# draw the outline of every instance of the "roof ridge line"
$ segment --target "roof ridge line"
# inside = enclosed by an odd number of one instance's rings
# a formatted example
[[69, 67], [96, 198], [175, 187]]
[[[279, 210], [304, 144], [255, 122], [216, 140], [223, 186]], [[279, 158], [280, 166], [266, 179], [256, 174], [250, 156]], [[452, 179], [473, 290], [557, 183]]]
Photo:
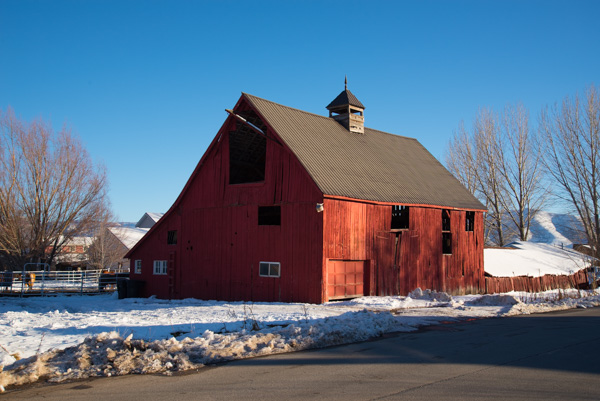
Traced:
[[296, 108], [284, 105], [270, 100], [253, 95], [248, 93], [242, 92], [243, 95], [248, 96], [262, 100], [285, 108], [297, 111], [317, 117], [323, 118], [329, 120], [330, 118], [326, 116], [321, 115]]
[[[324, 119], [329, 121], [332, 120], [330, 117], [313, 113], [307, 111], [292, 107], [281, 104], [267, 99], [247, 93], [242, 91], [242, 95], [261, 100], [275, 105], [306, 114]], [[414, 140], [418, 142], [417, 138], [402, 135], [398, 135], [393, 133], [383, 131], [365, 126], [365, 129], [383, 134]]]

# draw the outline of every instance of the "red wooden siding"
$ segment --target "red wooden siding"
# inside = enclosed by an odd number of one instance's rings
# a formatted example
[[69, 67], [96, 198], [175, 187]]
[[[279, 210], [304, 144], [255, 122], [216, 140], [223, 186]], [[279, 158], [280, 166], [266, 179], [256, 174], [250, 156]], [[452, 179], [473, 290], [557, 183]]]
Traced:
[[[273, 140], [268, 140], [264, 182], [247, 184], [229, 185], [228, 130], [233, 129], [234, 119], [229, 119], [186, 187], [186, 193], [167, 215], [158, 229], [152, 231], [133, 253], [132, 259], [142, 259], [142, 274], [132, 278], [146, 280], [144, 296], [156, 295], [161, 298], [179, 298], [194, 297], [203, 299], [302, 302], [322, 303], [322, 214], [315, 211], [316, 203], [322, 202], [322, 194], [297, 160], [285, 147]], [[281, 206], [281, 226], [258, 226], [258, 206]], [[281, 263], [281, 278], [259, 276], [260, 261]], [[171, 251], [173, 270], [170, 262], [169, 276], [152, 275], [152, 260], [168, 260]], [[166, 245], [166, 231], [178, 229], [178, 245]]]
[[466, 231], [466, 212], [461, 210], [451, 210], [452, 255], [442, 255], [442, 209], [426, 207], [410, 206], [410, 228], [406, 230], [391, 230], [391, 206], [331, 199], [324, 199], [324, 228], [323, 259], [325, 267], [329, 259], [364, 260], [368, 262], [369, 268], [365, 275], [365, 285], [370, 295], [383, 295], [406, 294], [418, 287], [455, 293], [480, 292], [484, 291], [483, 268], [483, 212], [475, 212], [475, 231]]
[[[131, 278], [137, 280], [144, 280], [143, 292], [145, 296], [155, 295], [160, 298], [171, 298], [176, 285], [181, 279], [177, 271], [178, 261], [178, 254], [181, 239], [178, 238], [178, 245], [168, 245], [167, 242], [168, 231], [175, 230], [179, 232], [181, 227], [180, 222], [181, 220], [178, 215], [174, 215], [166, 224], [162, 224], [154, 230], [141, 246], [139, 251], [134, 254], [131, 260], [142, 260], [142, 270], [141, 274], [137, 274], [131, 273]], [[166, 260], [168, 264], [167, 275], [153, 275], [153, 262], [156, 260]]]

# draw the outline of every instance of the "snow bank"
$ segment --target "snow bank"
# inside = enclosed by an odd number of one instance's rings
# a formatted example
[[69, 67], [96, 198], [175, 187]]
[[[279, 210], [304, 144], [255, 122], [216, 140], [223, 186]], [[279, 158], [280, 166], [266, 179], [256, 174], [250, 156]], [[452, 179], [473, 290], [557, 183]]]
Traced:
[[109, 295], [19, 299], [13, 298], [0, 299], [0, 356], [5, 367], [0, 373], [0, 389], [42, 380], [54, 382], [100, 376], [153, 373], [170, 374], [222, 361], [356, 342], [380, 336], [385, 333], [414, 330], [421, 326], [454, 320], [515, 315], [571, 308], [600, 306], [600, 291], [556, 290], [538, 294], [518, 293], [487, 295], [450, 296], [444, 293], [417, 289], [408, 296], [366, 297], [320, 305], [305, 304], [221, 302], [190, 299], [174, 301], [152, 299], [119, 299]]
[[253, 332], [246, 331], [224, 334], [220, 334], [206, 330], [201, 337], [180, 339], [172, 338], [148, 342], [141, 339], [133, 339], [133, 333], [124, 339], [116, 332], [103, 333], [87, 338], [80, 345], [61, 350], [53, 350], [21, 360], [8, 367], [6, 371], [0, 372], [0, 385], [4, 387], [31, 383], [43, 378], [55, 382], [99, 376], [108, 376], [129, 374], [164, 373], [169, 374], [173, 372], [194, 369], [207, 364], [231, 360], [355, 342], [379, 336], [384, 333], [402, 328], [402, 324], [389, 312], [376, 313], [364, 310], [357, 312], [349, 312], [341, 316], [328, 318], [314, 324], [308, 323], [291, 324], [281, 328], [268, 328]]

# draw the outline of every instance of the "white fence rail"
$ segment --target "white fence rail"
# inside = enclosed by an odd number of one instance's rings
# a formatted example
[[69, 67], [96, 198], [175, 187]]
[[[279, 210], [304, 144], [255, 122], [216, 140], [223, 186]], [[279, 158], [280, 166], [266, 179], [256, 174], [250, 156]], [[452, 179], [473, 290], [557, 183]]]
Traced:
[[10, 271], [0, 272], [0, 295], [38, 296], [51, 295], [62, 293], [71, 294], [91, 294], [117, 290], [117, 281], [128, 277], [129, 272], [104, 272], [100, 270], [72, 271], [49, 271], [40, 270], [36, 271]]

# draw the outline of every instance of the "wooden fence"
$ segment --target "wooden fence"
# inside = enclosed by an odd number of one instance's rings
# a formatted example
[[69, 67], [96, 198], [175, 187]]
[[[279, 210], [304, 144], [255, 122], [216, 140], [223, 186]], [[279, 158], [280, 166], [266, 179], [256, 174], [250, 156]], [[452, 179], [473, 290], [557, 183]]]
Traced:
[[509, 292], [511, 291], [540, 292], [555, 289], [580, 288], [583, 289], [589, 287], [587, 274], [584, 269], [571, 275], [546, 275], [538, 277], [523, 276], [513, 277], [485, 277], [486, 291], [488, 294]]

